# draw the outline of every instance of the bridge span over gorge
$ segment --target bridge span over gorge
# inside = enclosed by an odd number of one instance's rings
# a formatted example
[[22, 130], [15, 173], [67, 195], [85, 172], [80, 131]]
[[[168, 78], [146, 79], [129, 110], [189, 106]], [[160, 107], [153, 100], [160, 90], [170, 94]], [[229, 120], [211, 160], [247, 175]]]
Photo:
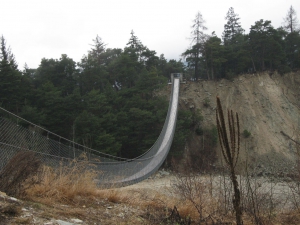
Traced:
[[[88, 165], [99, 171], [96, 181], [100, 186], [124, 186], [133, 184], [141, 181], [149, 177], [158, 170], [166, 158], [172, 143], [175, 131], [177, 117], [179, 93], [180, 82], [182, 79], [182, 74], [172, 74], [172, 89], [167, 116], [161, 132], [158, 138], [152, 147], [142, 155], [136, 158], [130, 159], [122, 158], [102, 153], [79, 144], [59, 136], [41, 127], [23, 119], [9, 112], [0, 107], [0, 170], [4, 167], [11, 158], [17, 153], [22, 150], [33, 151], [38, 155], [44, 164], [55, 167], [62, 163], [67, 163], [71, 160], [75, 159], [80, 160], [84, 152], [87, 158], [81, 160], [88, 160]], [[29, 124], [28, 129], [18, 124], [25, 123]]]

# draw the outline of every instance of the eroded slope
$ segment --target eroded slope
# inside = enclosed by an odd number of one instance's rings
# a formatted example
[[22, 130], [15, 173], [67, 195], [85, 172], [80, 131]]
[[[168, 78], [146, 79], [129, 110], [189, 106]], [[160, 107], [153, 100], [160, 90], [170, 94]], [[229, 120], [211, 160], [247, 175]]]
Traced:
[[[254, 158], [269, 163], [280, 162], [282, 166], [288, 166], [290, 161], [294, 161], [297, 145], [283, 133], [297, 141], [300, 129], [300, 112], [299, 108], [300, 102], [300, 73], [293, 73], [282, 76], [276, 73], [272, 74], [265, 73], [261, 74], [250, 74], [240, 76], [232, 81], [226, 80], [189, 82], [181, 86], [180, 99], [181, 107], [187, 107], [193, 109], [200, 109], [204, 118], [203, 124], [208, 127], [216, 124], [215, 119], [216, 96], [220, 97], [222, 101], [223, 109], [231, 109], [239, 114], [241, 131], [246, 130], [251, 131], [251, 137], [241, 139], [241, 151], [243, 161], [248, 154], [248, 159], [254, 160]], [[189, 148], [197, 148], [193, 143], [189, 143]], [[209, 102], [207, 107], [203, 106], [205, 102]], [[195, 134], [194, 143], [197, 138]]]

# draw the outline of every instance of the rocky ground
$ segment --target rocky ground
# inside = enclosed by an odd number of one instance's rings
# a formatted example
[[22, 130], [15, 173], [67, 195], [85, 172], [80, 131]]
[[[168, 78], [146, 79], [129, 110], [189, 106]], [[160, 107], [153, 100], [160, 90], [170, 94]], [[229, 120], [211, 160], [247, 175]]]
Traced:
[[27, 224], [50, 225], [60, 225], [83, 224], [144, 224], [143, 211], [137, 207], [128, 206], [124, 204], [119, 204], [110, 202], [106, 199], [98, 199], [88, 200], [88, 205], [83, 198], [82, 203], [73, 204], [69, 205], [59, 204], [50, 205], [22, 200], [7, 196], [5, 193], [0, 193], [0, 224], [6, 225], [7, 224]]

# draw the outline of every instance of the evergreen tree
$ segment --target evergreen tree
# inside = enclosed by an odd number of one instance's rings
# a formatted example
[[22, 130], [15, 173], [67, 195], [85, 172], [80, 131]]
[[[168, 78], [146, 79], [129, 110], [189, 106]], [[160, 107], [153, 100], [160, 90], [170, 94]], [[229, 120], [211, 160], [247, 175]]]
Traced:
[[287, 61], [287, 66], [293, 70], [299, 69], [300, 67], [300, 36], [299, 32], [292, 32], [287, 35], [285, 39], [285, 44], [286, 48], [285, 49]]
[[154, 51], [152, 51], [147, 48], [145, 48], [145, 49], [141, 54], [141, 60], [144, 64], [146, 69], [149, 71], [157, 67], [158, 65], [158, 63], [159, 57], [156, 56], [156, 52]]
[[63, 136], [64, 137], [68, 137], [68, 133], [63, 125], [63, 121], [65, 120], [65, 113], [63, 109], [64, 105], [64, 99], [62, 96], [61, 92], [58, 87], [56, 87], [49, 81], [45, 83], [40, 87], [39, 87], [36, 93], [36, 101], [34, 106], [43, 114], [45, 115], [45, 119], [44, 121], [40, 121], [40, 125], [41, 124], [46, 127], [53, 132]]
[[221, 67], [222, 63], [226, 62], [226, 60], [224, 57], [224, 47], [225, 46], [221, 45], [221, 39], [219, 38], [213, 33], [211, 37], [206, 41], [205, 46], [206, 57], [205, 60], [207, 64], [207, 69], [209, 74], [212, 79], [215, 79], [216, 76], [220, 78], [221, 76]]
[[175, 72], [184, 73], [185, 71], [185, 66], [181, 59], [177, 61], [177, 60], [172, 59], [168, 61], [165, 67], [165, 73], [168, 79], [170, 79], [170, 74]]
[[18, 113], [20, 109], [20, 105], [22, 101], [22, 96], [20, 92], [21, 72], [17, 70], [17, 66], [14, 56], [11, 52], [10, 48], [7, 48], [5, 39], [2, 35], [0, 39], [1, 45], [0, 78], [0, 105], [8, 110]]
[[138, 61], [140, 61], [142, 60], [141, 57], [142, 52], [146, 49], [145, 48], [142, 43], [134, 33], [133, 29], [130, 34], [131, 34], [131, 36], [127, 44], [127, 48], [126, 49], [129, 54], [130, 52], [132, 57], [137, 57], [138, 59]]
[[109, 83], [107, 70], [106, 69], [109, 55], [106, 52], [105, 45], [100, 37], [97, 35], [93, 42], [94, 42], [93, 47], [88, 53], [88, 54], [84, 56], [78, 64], [80, 72], [77, 75], [77, 81], [79, 84], [82, 96], [94, 89], [104, 91], [107, 87]]
[[105, 65], [107, 68], [107, 70], [110, 63], [111, 63], [119, 57], [120, 57], [120, 56], [123, 51], [122, 49], [116, 48], [110, 49], [112, 48], [107, 48], [103, 54], [103, 59], [105, 63]]
[[244, 29], [241, 27], [239, 15], [234, 12], [234, 8], [230, 7], [225, 18], [227, 21], [224, 27], [223, 35], [224, 51], [224, 57], [227, 61], [223, 65], [222, 76], [231, 79], [235, 76], [247, 70], [247, 65], [250, 61], [249, 54], [247, 54], [246, 46], [247, 44], [245, 36], [243, 33]]
[[134, 87], [138, 79], [142, 68], [142, 64], [138, 62], [138, 61], [137, 57], [133, 56], [131, 50], [131, 48], [125, 48], [124, 52], [120, 54], [120, 56], [115, 60], [111, 63], [109, 64], [108, 69], [110, 73], [109, 76], [114, 78], [113, 84], [116, 89], [116, 90], [120, 90], [120, 88], [129, 88]]
[[40, 66], [39, 66], [34, 74], [35, 82], [37, 88], [41, 87], [44, 83], [50, 82], [56, 87], [58, 87], [61, 92], [62, 95], [68, 95], [72, 93], [74, 88], [75, 88], [76, 83], [75, 82], [75, 74], [77, 71], [75, 62], [65, 54], [62, 54], [60, 59], [59, 60], [55, 59], [47, 59], [43, 58], [41, 61]]
[[258, 70], [263, 71], [267, 69], [277, 69], [281, 64], [284, 59], [283, 45], [277, 30], [275, 30], [271, 24], [271, 21], [265, 20], [260, 20], [255, 22], [255, 25], [250, 27], [249, 40], [249, 44], [253, 66], [254, 71]]
[[105, 48], [106, 44], [104, 43], [103, 42], [101, 38], [97, 35], [95, 39], [93, 40], [94, 44], [92, 45], [93, 47], [88, 53], [91, 59], [92, 60], [99, 66], [104, 64], [105, 62], [104, 57], [105, 53], [104, 55], [106, 49]]
[[135, 49], [139, 49], [143, 47], [142, 43], [141, 42], [136, 35], [135, 36], [133, 29], [130, 34], [131, 34], [131, 36], [127, 44], [126, 45], [131, 48]]
[[[22, 93], [22, 98], [24, 98], [25, 99], [24, 104], [28, 106], [32, 106], [32, 104], [35, 100], [35, 92], [36, 90], [34, 84], [34, 77], [36, 69], [30, 69], [26, 63], [25, 62], [24, 68], [22, 72], [20, 87], [20, 93]], [[22, 110], [23, 112], [23, 109]]]
[[239, 20], [240, 20], [239, 15], [234, 12], [234, 8], [232, 7], [230, 7], [225, 18], [227, 21], [227, 22], [224, 26], [223, 39], [224, 45], [231, 44], [233, 44], [233, 42], [232, 42], [235, 36], [243, 33], [244, 31], [241, 26]]

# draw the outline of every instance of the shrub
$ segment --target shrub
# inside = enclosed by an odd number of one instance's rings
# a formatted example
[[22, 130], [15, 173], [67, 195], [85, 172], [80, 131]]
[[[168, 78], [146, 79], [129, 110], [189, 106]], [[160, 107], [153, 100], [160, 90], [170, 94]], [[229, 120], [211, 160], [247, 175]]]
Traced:
[[[0, 173], [0, 190], [4, 192], [9, 195], [16, 196], [23, 195], [27, 187], [34, 184], [36, 181], [33, 179], [29, 179], [36, 175], [38, 171], [41, 166], [41, 162], [34, 152], [26, 151], [21, 151], [14, 155], [2, 170]], [[23, 186], [25, 181], [27, 181], [27, 186]]]
[[245, 129], [243, 132], [244, 139], [245, 138], [249, 138], [247, 137], [251, 136], [251, 132], [249, 132], [249, 131]]
[[197, 127], [195, 131], [196, 133], [196, 134], [200, 136], [203, 135], [204, 132], [202, 127], [198, 127], [198, 129]]
[[203, 104], [205, 107], [209, 107], [210, 106], [210, 102], [209, 98], [206, 97], [204, 100]]

